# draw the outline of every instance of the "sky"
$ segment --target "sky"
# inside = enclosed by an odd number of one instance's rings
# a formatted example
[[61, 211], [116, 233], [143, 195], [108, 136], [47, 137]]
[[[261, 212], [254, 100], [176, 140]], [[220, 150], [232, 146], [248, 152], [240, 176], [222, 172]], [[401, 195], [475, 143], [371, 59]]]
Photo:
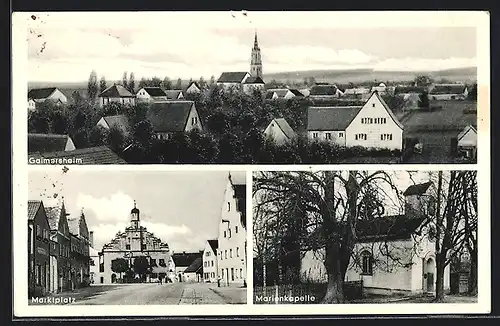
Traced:
[[[129, 223], [130, 212], [135, 200], [140, 213], [141, 224], [169, 245], [174, 252], [204, 250], [205, 240], [217, 238], [219, 222], [224, 192], [227, 182], [228, 172], [214, 171], [197, 172], [119, 171], [93, 171], [70, 168], [66, 173], [62, 173], [62, 167], [48, 167], [41, 170], [29, 170], [29, 200], [43, 200], [45, 206], [56, 205], [64, 195], [65, 205], [70, 216], [76, 217], [83, 210], [89, 230], [94, 232], [94, 247], [99, 251], [105, 243], [110, 242], [118, 231], [123, 231]], [[234, 178], [245, 179], [245, 172], [230, 172]]]
[[124, 71], [133, 72], [136, 79], [152, 76], [189, 79], [210, 78], [213, 74], [217, 79], [223, 71], [248, 71], [255, 33], [257, 30], [262, 56], [264, 74], [287, 71], [353, 69], [372, 68], [376, 70], [403, 71], [422, 71], [469, 67], [476, 67], [476, 27], [465, 20], [448, 18], [450, 14], [439, 19], [427, 12], [416, 18], [378, 12], [349, 16], [340, 12], [303, 12], [299, 13], [269, 12], [173, 12], [135, 13], [48, 13], [35, 16], [35, 20], [28, 18], [28, 76], [30, 82], [79, 82], [87, 80], [91, 70], [96, 70], [98, 77], [105, 76], [107, 80], [121, 80]]

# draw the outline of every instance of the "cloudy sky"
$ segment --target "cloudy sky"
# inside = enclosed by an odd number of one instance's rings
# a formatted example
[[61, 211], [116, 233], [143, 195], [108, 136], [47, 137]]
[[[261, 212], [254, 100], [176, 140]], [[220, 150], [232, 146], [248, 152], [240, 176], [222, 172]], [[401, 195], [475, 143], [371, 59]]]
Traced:
[[264, 74], [268, 73], [317, 69], [349, 69], [372, 68], [378, 70], [412, 71], [435, 70], [476, 66], [476, 28], [465, 20], [454, 19], [447, 23], [446, 17], [437, 19], [428, 12], [416, 18], [377, 13], [358, 14], [350, 18], [342, 13], [315, 12], [289, 13], [263, 12], [207, 12], [151, 13], [59, 13], [41, 14], [28, 21], [28, 61], [29, 81], [75, 82], [87, 80], [91, 70], [95, 69], [99, 77], [104, 76], [109, 80], [120, 80], [124, 71], [134, 72], [136, 79], [152, 76], [189, 79], [217, 77], [224, 71], [248, 71], [251, 50], [256, 29], [262, 53]]
[[[71, 216], [78, 216], [83, 207], [89, 229], [94, 231], [95, 249], [100, 250], [105, 243], [109, 242], [118, 231], [123, 231], [129, 222], [130, 211], [133, 207], [133, 201], [136, 200], [142, 224], [170, 246], [172, 251], [195, 251], [203, 249], [206, 240], [216, 238], [218, 234], [218, 226], [228, 172], [213, 171], [197, 172], [137, 172], [93, 171], [69, 168], [69, 172], [63, 173], [61, 167], [47, 167], [42, 170], [29, 170], [29, 199], [42, 199], [47, 206], [54, 205], [63, 195], [65, 204]], [[245, 172], [232, 172], [233, 177], [245, 178]], [[53, 194], [58, 194], [58, 198], [54, 199]]]

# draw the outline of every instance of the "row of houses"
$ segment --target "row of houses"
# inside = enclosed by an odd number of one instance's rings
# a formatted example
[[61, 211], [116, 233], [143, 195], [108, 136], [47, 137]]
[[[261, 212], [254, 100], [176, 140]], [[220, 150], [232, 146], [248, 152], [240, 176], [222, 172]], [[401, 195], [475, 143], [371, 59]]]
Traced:
[[93, 232], [88, 230], [83, 210], [79, 216], [73, 218], [67, 213], [63, 201], [60, 205], [52, 206], [45, 206], [42, 200], [28, 200], [28, 290], [30, 296], [41, 296], [51, 293], [57, 293], [90, 285], [90, 268], [91, 262], [89, 249], [93, 244]]

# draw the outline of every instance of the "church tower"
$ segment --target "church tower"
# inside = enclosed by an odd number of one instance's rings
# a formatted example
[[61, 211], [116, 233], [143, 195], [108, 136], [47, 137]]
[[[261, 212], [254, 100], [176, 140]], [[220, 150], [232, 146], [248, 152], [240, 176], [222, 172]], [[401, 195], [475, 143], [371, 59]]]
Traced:
[[258, 77], [263, 78], [262, 73], [262, 64], [260, 48], [259, 47], [257, 37], [257, 32], [255, 32], [254, 46], [253, 46], [251, 54], [251, 61], [250, 74], [254, 77]]
[[139, 216], [140, 212], [139, 209], [136, 208], [136, 203], [134, 199], [134, 207], [131, 211], [131, 225], [134, 229], [138, 229], [139, 227]]

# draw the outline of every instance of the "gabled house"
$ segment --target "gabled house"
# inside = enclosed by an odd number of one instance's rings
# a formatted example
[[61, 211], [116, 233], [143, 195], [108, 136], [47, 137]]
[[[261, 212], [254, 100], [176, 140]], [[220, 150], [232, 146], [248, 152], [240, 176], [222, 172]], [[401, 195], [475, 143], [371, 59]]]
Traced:
[[434, 100], [465, 100], [468, 95], [468, 89], [466, 85], [462, 84], [435, 84], [431, 86], [429, 93], [429, 99]]
[[223, 72], [217, 81], [217, 85], [220, 89], [227, 90], [233, 88], [242, 91], [243, 89], [243, 85], [247, 79], [252, 76], [247, 72]]
[[96, 125], [105, 128], [106, 130], [110, 130], [111, 128], [115, 128], [121, 131], [123, 135], [127, 136], [130, 132], [130, 127], [131, 127], [129, 123], [128, 117], [124, 115], [113, 115], [111, 116], [105, 116], [100, 119], [97, 123]]
[[49, 88], [43, 88], [31, 89], [28, 93], [28, 109], [32, 111], [36, 109], [37, 103], [43, 102], [47, 100], [51, 101], [56, 104], [66, 104], [68, 100], [66, 96], [59, 89], [55, 87], [51, 87]]
[[135, 95], [133, 94], [123, 86], [118, 84], [113, 84], [115, 85], [109, 87], [102, 92], [98, 95], [99, 99], [99, 103], [100, 107], [104, 106], [111, 103], [116, 103], [134, 105], [135, 103]]
[[202, 282], [203, 280], [203, 271], [204, 273], [203, 264], [203, 259], [202, 257], [198, 257], [185, 269], [183, 274], [185, 282], [193, 283], [196, 282]]
[[181, 100], [185, 98], [184, 93], [182, 90], [165, 90], [165, 92], [167, 95], [167, 99], [170, 100]]
[[198, 83], [199, 82], [193, 81], [187, 87], [185, 91], [186, 94], [197, 94], [201, 93], [202, 89]]
[[[398, 215], [374, 216], [356, 220], [356, 241], [348, 268], [345, 275], [345, 282], [361, 281], [364, 293], [381, 294], [403, 293], [408, 294], [431, 293], [435, 292], [436, 268], [435, 239], [435, 230], [426, 213], [431, 211], [435, 202], [436, 193], [429, 189], [434, 189], [432, 183], [411, 186], [404, 192], [406, 207], [404, 214]], [[327, 282], [327, 275], [323, 264], [324, 250], [305, 251], [302, 259], [300, 271], [302, 281]], [[450, 289], [450, 269], [446, 266], [444, 278], [444, 290]]]
[[362, 100], [366, 100], [370, 97], [371, 93], [369, 88], [363, 87], [357, 87], [353, 88], [348, 88], [344, 90], [343, 96], [347, 98], [357, 99]]
[[308, 121], [307, 130], [309, 139], [319, 141], [327, 141], [342, 146], [350, 147], [359, 146], [367, 148], [381, 148], [395, 150], [401, 150], [403, 145], [403, 126], [385, 102], [377, 92], [374, 92], [363, 106], [323, 107], [308, 107]]
[[342, 96], [343, 96], [343, 92], [335, 85], [331, 84], [317, 84], [313, 86], [312, 86], [310, 90], [309, 97], [313, 99], [323, 99], [338, 98]]
[[176, 133], [188, 132], [194, 129], [202, 130], [202, 126], [194, 101], [167, 101], [165, 102], [161, 102], [153, 103], [147, 112], [146, 116], [153, 126], [153, 130], [157, 136], [158, 139], [167, 139]]
[[264, 131], [264, 135], [266, 138], [273, 139], [275, 143], [279, 145], [291, 140], [297, 136], [295, 132], [284, 118], [274, 118], [269, 124]]
[[265, 89], [265, 83], [261, 77], [257, 77], [251, 76], [247, 78], [243, 84], [243, 93], [251, 95], [256, 90], [263, 92]]
[[206, 240], [205, 248], [203, 254], [203, 278], [205, 282], [217, 282], [218, 276], [217, 258], [218, 246], [218, 239]]
[[172, 273], [171, 280], [174, 282], [185, 282], [187, 281], [184, 273], [188, 267], [189, 267], [198, 259], [202, 259], [203, 251], [199, 251], [201, 252], [189, 253], [184, 252], [180, 253], [174, 253], [170, 256], [172, 257], [171, 264]]
[[477, 131], [475, 127], [470, 124], [463, 129], [457, 137], [457, 142], [458, 142], [457, 146], [459, 154], [468, 159], [475, 159], [477, 156]]
[[45, 208], [50, 228], [50, 233], [57, 245], [57, 254], [56, 258], [57, 262], [57, 287], [56, 285], [57, 292], [66, 291], [71, 289], [71, 266], [70, 262], [71, 254], [71, 237], [67, 220], [68, 215], [65, 208], [64, 201], [54, 206], [47, 207]]
[[229, 174], [224, 196], [219, 227], [218, 246], [218, 260], [219, 276], [221, 280], [221, 284], [226, 286], [235, 285], [246, 286], [247, 269], [246, 254], [246, 176], [244, 175], [236, 177]]
[[297, 96], [296, 93], [291, 90], [287, 88], [283, 88], [285, 89], [268, 89], [266, 93], [266, 99], [270, 99], [272, 100], [279, 99], [286, 100], [294, 98]]
[[74, 144], [72, 140], [69, 135], [55, 134], [44, 134], [28, 133], [28, 153], [42, 152], [68, 151], [72, 151], [76, 149]]
[[90, 260], [91, 262], [89, 247], [90, 249], [89, 231], [83, 211], [82, 211], [79, 217], [71, 218], [67, 220], [70, 233], [71, 243], [71, 277], [73, 288], [78, 288], [90, 285]]
[[145, 102], [164, 101], [168, 99], [168, 95], [167, 94], [162, 88], [158, 87], [144, 87], [140, 89], [139, 89], [137, 93], [136, 94], [136, 98], [138, 102]]
[[34, 152], [29, 154], [28, 159], [28, 164], [73, 164], [86, 165], [88, 164], [92, 165], [99, 164], [126, 164], [126, 161], [119, 156], [106, 146], [99, 146], [97, 147], [83, 148], [70, 151], [40, 152]]
[[42, 200], [28, 200], [28, 291], [30, 296], [42, 296], [51, 291], [50, 240], [50, 228]]

